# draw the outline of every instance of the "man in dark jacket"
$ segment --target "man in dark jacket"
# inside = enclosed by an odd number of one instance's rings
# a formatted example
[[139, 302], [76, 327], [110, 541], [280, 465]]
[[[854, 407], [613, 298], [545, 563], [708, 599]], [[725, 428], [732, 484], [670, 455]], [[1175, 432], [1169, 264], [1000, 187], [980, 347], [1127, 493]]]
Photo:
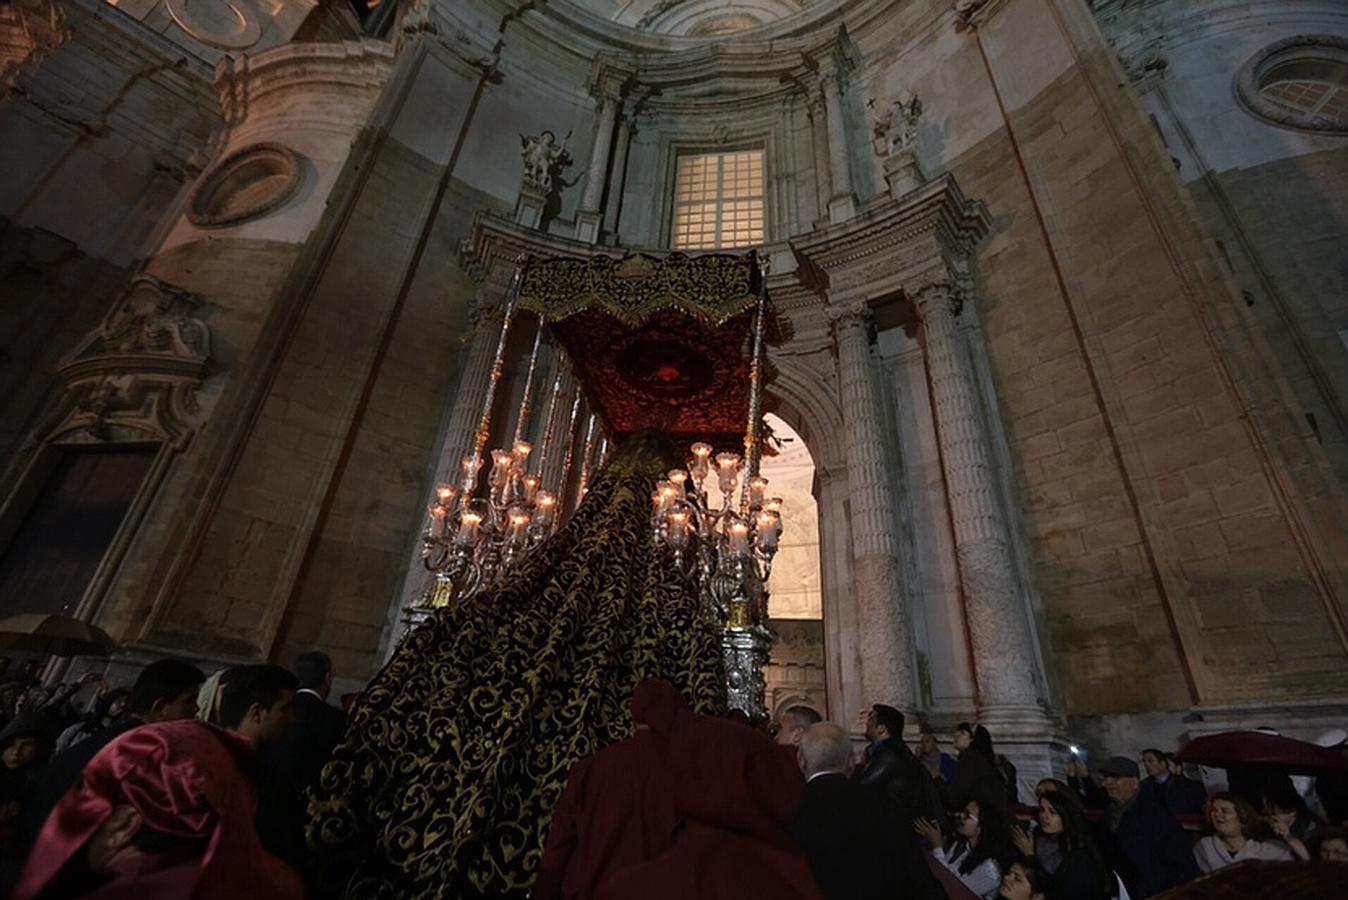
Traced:
[[1169, 767], [1168, 754], [1158, 749], [1143, 750], [1142, 759], [1149, 777], [1143, 783], [1143, 789], [1151, 792], [1156, 800], [1175, 816], [1201, 815], [1207, 800], [1207, 792], [1202, 784], [1179, 774], [1171, 774]]
[[297, 657], [293, 670], [299, 686], [294, 696], [289, 727], [269, 746], [260, 748], [258, 832], [268, 850], [290, 863], [302, 866], [307, 854], [303, 833], [306, 805], [305, 792], [316, 781], [344, 732], [345, 714], [327, 703], [333, 680], [332, 661], [326, 653], [311, 650]]
[[1104, 788], [1111, 800], [1107, 824], [1114, 840], [1108, 859], [1124, 881], [1131, 897], [1142, 900], [1198, 876], [1198, 871], [1190, 841], [1172, 814], [1157, 801], [1151, 792], [1141, 790], [1138, 765], [1130, 759], [1115, 756], [1107, 760], [1099, 770]]
[[922, 764], [902, 740], [905, 718], [898, 709], [877, 703], [866, 716], [866, 736], [871, 742], [866, 751], [865, 762], [856, 775], [856, 781], [877, 791], [893, 802], [904, 822], [919, 818], [944, 821], [944, 811], [932, 779]]
[[944, 893], [931, 874], [910, 825], [900, 821], [895, 807], [845, 776], [851, 743], [843, 729], [831, 723], [818, 723], [803, 732], [796, 758], [807, 780], [801, 804], [788, 829], [804, 851], [816, 880], [829, 900], [866, 900], [902, 896], [916, 900], [944, 897]]

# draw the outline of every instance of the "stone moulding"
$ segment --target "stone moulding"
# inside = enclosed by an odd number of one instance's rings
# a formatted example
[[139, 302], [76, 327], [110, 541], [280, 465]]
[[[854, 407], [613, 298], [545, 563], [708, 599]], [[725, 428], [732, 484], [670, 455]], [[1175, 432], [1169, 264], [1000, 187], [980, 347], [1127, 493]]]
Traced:
[[193, 190], [186, 211], [187, 220], [201, 228], [216, 228], [237, 224], [264, 216], [284, 204], [298, 189], [303, 179], [303, 162], [293, 151], [280, 143], [267, 142], [249, 145], [227, 155], [202, 176]]
[[[1278, 126], [1315, 133], [1338, 135], [1348, 134], [1348, 124], [1343, 122], [1317, 121], [1306, 114], [1281, 105], [1263, 96], [1261, 92], [1264, 79], [1274, 67], [1297, 60], [1324, 60], [1348, 70], [1348, 37], [1322, 35], [1297, 35], [1270, 44], [1255, 54], [1241, 68], [1235, 77], [1234, 87], [1238, 102], [1255, 116]], [[1348, 83], [1339, 88], [1348, 91]]]
[[383, 87], [392, 68], [395, 52], [387, 42], [364, 38], [356, 41], [287, 44], [254, 54], [223, 56], [216, 65], [214, 84], [225, 121], [232, 126], [247, 120], [259, 106], [265, 108], [311, 93], [324, 96], [349, 95], [352, 101], [347, 105], [364, 117], [365, 112]]

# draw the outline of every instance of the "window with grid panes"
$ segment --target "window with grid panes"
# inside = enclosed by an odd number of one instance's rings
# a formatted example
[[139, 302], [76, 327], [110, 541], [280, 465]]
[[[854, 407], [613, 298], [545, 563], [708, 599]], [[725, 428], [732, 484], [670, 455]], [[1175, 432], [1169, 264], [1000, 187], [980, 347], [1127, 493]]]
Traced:
[[674, 213], [673, 248], [683, 250], [707, 250], [748, 247], [764, 244], [764, 152], [760, 149], [746, 149], [721, 153], [681, 155], [677, 164]]

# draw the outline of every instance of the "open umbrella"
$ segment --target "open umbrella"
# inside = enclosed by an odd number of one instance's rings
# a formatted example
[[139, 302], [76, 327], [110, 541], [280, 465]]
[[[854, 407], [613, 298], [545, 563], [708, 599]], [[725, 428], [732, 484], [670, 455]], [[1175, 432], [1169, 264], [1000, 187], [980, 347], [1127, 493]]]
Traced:
[[1323, 748], [1311, 743], [1281, 736], [1253, 731], [1233, 731], [1199, 737], [1188, 742], [1175, 757], [1178, 761], [1222, 768], [1271, 767], [1290, 774], [1316, 775], [1332, 771], [1348, 771], [1348, 757], [1337, 750]]
[[64, 657], [75, 656], [109, 657], [117, 643], [102, 629], [74, 618], [53, 614], [27, 613], [8, 617], [0, 621], [0, 649], [13, 652]]

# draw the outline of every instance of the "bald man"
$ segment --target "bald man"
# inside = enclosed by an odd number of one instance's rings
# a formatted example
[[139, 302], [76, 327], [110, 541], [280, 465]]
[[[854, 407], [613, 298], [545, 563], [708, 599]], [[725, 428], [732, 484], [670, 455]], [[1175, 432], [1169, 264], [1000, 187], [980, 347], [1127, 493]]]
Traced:
[[807, 782], [800, 807], [789, 829], [802, 849], [820, 886], [829, 900], [888, 900], [899, 895], [916, 900], [936, 900], [945, 896], [929, 870], [910, 824], [897, 821], [896, 811], [876, 792], [847, 778], [846, 772], [852, 745], [846, 731], [834, 723], [820, 722], [802, 731], [796, 757]]

